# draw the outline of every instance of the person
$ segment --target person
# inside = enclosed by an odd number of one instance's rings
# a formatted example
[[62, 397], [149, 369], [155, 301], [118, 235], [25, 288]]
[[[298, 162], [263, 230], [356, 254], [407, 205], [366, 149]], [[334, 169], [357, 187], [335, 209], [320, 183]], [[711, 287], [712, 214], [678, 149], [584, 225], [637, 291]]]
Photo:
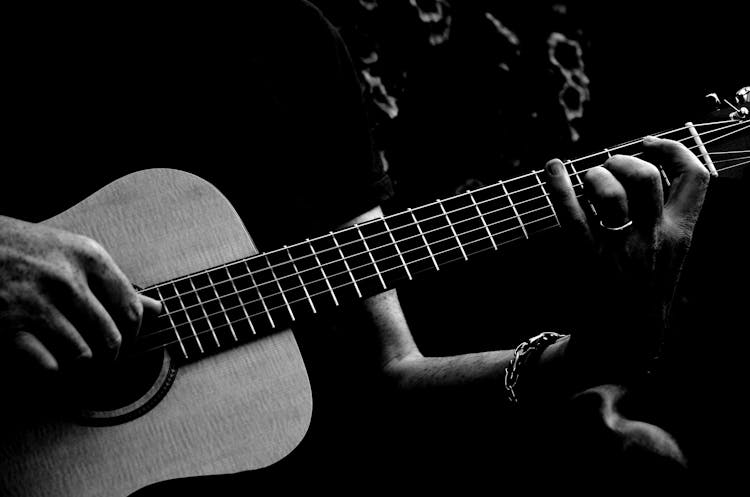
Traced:
[[[318, 10], [306, 3], [284, 3], [284, 7], [263, 7], [248, 26], [213, 25], [214, 19], [203, 19], [207, 31], [162, 30], [158, 21], [153, 34], [134, 40], [126, 30], [95, 34], [110, 41], [104, 45], [84, 36], [74, 47], [37, 46], [50, 61], [32, 60], [54, 75], [54, 85], [39, 77], [23, 94], [21, 120], [14, 136], [19, 155], [4, 173], [0, 233], [0, 353], [33, 368], [55, 372], [92, 359], [113, 360], [122, 344], [137, 333], [144, 316], [159, 314], [161, 304], [138, 294], [107, 252], [92, 239], [35, 224], [81, 195], [128, 171], [156, 164], [175, 165], [206, 177], [226, 193], [263, 249], [383, 215], [381, 204], [393, 194], [391, 185], [372, 149], [357, 79], [342, 40]], [[615, 324], [611, 318], [568, 335], [528, 342], [525, 349], [493, 350], [439, 358], [423, 355], [412, 335], [394, 289], [366, 299], [343, 318], [339, 327], [358, 330], [356, 337], [332, 333], [314, 346], [298, 331], [313, 385], [348, 377], [356, 384], [362, 377], [341, 372], [358, 363], [403, 398], [434, 398], [466, 391], [500, 399], [501, 411], [513, 411], [503, 393], [506, 373], [514, 364], [519, 381], [513, 392], [523, 404], [545, 407], [586, 390], [611, 399], [616, 389], [600, 388], [646, 372], [661, 343], [674, 291], [708, 184], [708, 175], [696, 157], [678, 142], [650, 137], [643, 140], [644, 159], [617, 155], [585, 174], [586, 192], [598, 215], [595, 219], [573, 192], [570, 178], [559, 159], [546, 164], [547, 183], [558, 217], [574, 242], [586, 247], [600, 265], [598, 312], [624, 318]], [[682, 465], [680, 450], [656, 426], [627, 422], [613, 427], [667, 460]], [[330, 442], [325, 436], [355, 424], [344, 411], [322, 409], [332, 420], [322, 436], [314, 433], [321, 416], [316, 410], [311, 437]], [[404, 455], [387, 453], [403, 464], [415, 449], [397, 432], [385, 445], [404, 444]], [[672, 180], [667, 202], [656, 163], [666, 170]], [[308, 359], [321, 353], [335, 360], [322, 369]], [[354, 444], [340, 435], [332, 444], [346, 454]], [[69, 53], [75, 54], [72, 69], [52, 62]], [[501, 441], [514, 431], [498, 420]], [[169, 483], [152, 488], [153, 493], [169, 492]], [[182, 49], [176, 54], [172, 44], [176, 37]], [[341, 390], [322, 396], [327, 399], [340, 396]], [[378, 393], [362, 388], [365, 399]], [[46, 92], [59, 86], [51, 98]]]

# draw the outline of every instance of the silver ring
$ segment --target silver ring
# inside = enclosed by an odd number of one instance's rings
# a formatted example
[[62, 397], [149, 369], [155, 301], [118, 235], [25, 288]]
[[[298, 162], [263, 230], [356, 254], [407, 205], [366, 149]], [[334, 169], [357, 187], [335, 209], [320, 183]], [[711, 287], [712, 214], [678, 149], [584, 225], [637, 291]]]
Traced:
[[634, 223], [631, 219], [622, 225], [617, 227], [610, 227], [605, 225], [602, 221], [603, 220], [599, 220], [599, 223], [601, 227], [607, 230], [612, 231], [620, 231], [624, 230], [629, 227]]

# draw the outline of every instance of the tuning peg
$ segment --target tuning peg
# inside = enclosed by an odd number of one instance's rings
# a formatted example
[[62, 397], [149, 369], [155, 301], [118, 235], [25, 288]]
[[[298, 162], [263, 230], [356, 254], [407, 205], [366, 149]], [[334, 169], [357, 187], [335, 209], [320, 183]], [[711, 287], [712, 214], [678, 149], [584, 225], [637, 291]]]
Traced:
[[737, 104], [741, 105], [750, 103], [750, 86], [745, 86], [736, 92], [735, 97]]
[[711, 109], [715, 110], [721, 107], [721, 102], [717, 93], [710, 93], [704, 96], [705, 104]]

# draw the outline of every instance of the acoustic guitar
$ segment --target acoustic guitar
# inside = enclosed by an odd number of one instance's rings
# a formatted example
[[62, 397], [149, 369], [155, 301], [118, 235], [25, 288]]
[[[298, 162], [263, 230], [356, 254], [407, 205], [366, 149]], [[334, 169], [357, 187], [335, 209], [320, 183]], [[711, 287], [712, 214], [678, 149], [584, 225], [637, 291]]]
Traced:
[[[79, 378], [72, 387], [57, 384], [49, 391], [28, 388], [23, 378], [17, 380], [20, 399], [5, 391], [5, 420], [0, 429], [0, 494], [5, 496], [64, 497], [123, 496], [151, 483], [172, 478], [243, 471], [267, 466], [286, 456], [303, 439], [311, 419], [312, 401], [308, 377], [290, 327], [294, 322], [384, 290], [428, 272], [558, 227], [558, 220], [539, 170], [465, 193], [259, 254], [235, 210], [217, 189], [199, 177], [173, 169], [151, 169], [124, 176], [44, 224], [89, 236], [102, 244], [141, 292], [162, 301], [165, 311], [141, 333], [128, 354], [96, 378]], [[727, 120], [686, 126], [657, 135], [684, 141], [711, 171], [738, 171], [750, 161], [750, 124], [744, 115]], [[566, 163], [577, 194], [582, 195], [582, 173], [615, 153], [639, 154], [639, 139]], [[743, 150], [707, 151], [728, 137], [741, 138]]]

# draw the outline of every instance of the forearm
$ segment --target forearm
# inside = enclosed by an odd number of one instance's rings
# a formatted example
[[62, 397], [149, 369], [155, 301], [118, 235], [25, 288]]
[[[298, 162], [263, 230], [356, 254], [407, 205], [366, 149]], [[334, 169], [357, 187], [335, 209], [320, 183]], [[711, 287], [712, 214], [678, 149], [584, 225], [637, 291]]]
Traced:
[[[401, 391], [426, 393], [462, 389], [486, 393], [501, 394], [504, 386], [505, 372], [514, 356], [514, 349], [486, 351], [442, 357], [424, 357], [413, 339], [395, 291], [389, 291], [366, 300], [359, 318], [352, 325], [371, 327], [373, 336], [377, 336], [381, 368], [387, 381]], [[546, 348], [540, 356], [524, 368], [525, 381], [544, 396], [558, 396], [572, 393], [572, 374], [568, 371], [569, 363], [565, 358], [568, 340], [564, 338]]]
[[413, 354], [403, 358], [394, 359], [385, 364], [384, 371], [389, 378], [393, 380], [400, 389], [411, 390], [439, 389], [456, 387], [485, 385], [493, 387], [501, 386], [506, 369], [513, 356], [513, 350], [499, 350], [473, 353], [444, 357], [425, 357], [420, 354]]
[[[503, 391], [505, 374], [514, 356], [514, 349], [472, 353], [445, 357], [424, 357], [420, 354], [413, 354], [405, 358], [395, 359], [385, 366], [385, 372], [400, 389], [407, 391], [422, 390], [422, 391], [448, 389], [457, 387], [487, 390], [499, 393]], [[576, 376], [570, 368], [570, 363], [565, 357], [569, 339], [565, 337], [545, 348], [537, 359], [524, 368], [522, 381], [525, 393], [539, 399], [553, 400], [566, 397], [574, 392], [577, 385]]]

